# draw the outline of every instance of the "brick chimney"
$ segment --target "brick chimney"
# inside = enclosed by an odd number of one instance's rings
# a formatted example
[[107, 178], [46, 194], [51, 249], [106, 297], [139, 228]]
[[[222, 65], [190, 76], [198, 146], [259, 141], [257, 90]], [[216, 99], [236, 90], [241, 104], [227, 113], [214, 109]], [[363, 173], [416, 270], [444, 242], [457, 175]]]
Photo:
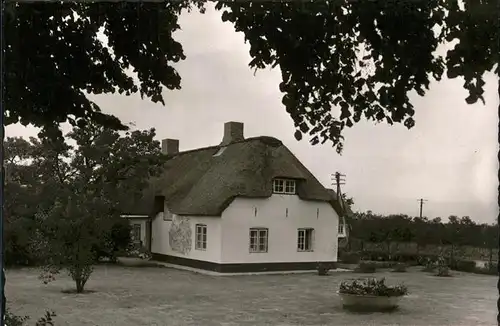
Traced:
[[222, 142], [219, 146], [226, 146], [230, 144], [231, 143], [244, 140], [244, 136], [243, 131], [244, 124], [240, 122], [226, 122], [224, 125], [224, 134]]
[[171, 155], [176, 154], [179, 152], [179, 140], [175, 139], [163, 139], [162, 142], [162, 153], [167, 155]]

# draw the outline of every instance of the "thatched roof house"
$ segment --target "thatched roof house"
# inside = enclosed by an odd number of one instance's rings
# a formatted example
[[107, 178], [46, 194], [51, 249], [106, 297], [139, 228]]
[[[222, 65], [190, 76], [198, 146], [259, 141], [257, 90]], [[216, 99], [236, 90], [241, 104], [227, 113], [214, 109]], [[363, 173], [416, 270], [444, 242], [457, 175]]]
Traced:
[[164, 152], [170, 151], [168, 160], [165, 165], [165, 171], [160, 177], [153, 181], [153, 187], [147, 190], [143, 199], [137, 204], [126, 209], [128, 214], [140, 214], [151, 215], [157, 213], [160, 207], [154, 204], [154, 198], [163, 198], [171, 213], [179, 215], [212, 216], [219, 216], [235, 197], [263, 198], [272, 196], [273, 190], [271, 181], [275, 178], [289, 178], [297, 181], [297, 195], [304, 200], [331, 202], [335, 210], [341, 215], [340, 207], [329, 191], [311, 173], [281, 141], [273, 137], [261, 136], [203, 148], [181, 152], [171, 151], [167, 145], [178, 147], [178, 143], [170, 139], [164, 140]]

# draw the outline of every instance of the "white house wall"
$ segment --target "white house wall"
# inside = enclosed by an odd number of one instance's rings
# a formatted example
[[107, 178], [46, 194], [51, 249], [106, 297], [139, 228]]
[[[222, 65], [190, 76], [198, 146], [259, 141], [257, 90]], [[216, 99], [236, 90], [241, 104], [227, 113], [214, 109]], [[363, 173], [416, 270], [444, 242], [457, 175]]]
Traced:
[[[325, 202], [305, 201], [294, 195], [274, 195], [269, 198], [263, 199], [236, 198], [222, 214], [222, 263], [256, 263], [337, 261], [337, 254], [338, 242], [337, 238], [339, 218], [331, 205]], [[254, 227], [268, 228], [268, 251], [264, 253], [249, 253], [249, 230]], [[313, 252], [299, 252], [297, 248], [298, 228], [314, 228]]]
[[153, 253], [166, 254], [168, 250], [168, 233], [170, 225], [165, 221], [163, 219], [163, 213], [158, 213], [152, 221], [151, 234], [151, 252]]
[[[171, 213], [172, 221], [164, 221], [162, 212], [153, 219], [152, 226], [152, 241], [151, 252], [159, 254], [180, 257], [189, 259], [200, 260], [217, 263], [221, 263], [221, 228], [220, 217], [179, 216]], [[207, 226], [207, 248], [204, 250], [195, 249], [195, 232], [197, 224], [202, 224]]]

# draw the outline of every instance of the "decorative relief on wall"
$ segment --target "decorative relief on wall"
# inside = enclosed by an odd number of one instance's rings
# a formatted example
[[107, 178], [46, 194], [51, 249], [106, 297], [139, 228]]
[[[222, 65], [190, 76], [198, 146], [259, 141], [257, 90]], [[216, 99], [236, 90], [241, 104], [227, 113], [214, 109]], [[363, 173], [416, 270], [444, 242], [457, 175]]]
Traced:
[[185, 255], [191, 251], [192, 243], [192, 234], [190, 222], [189, 218], [179, 216], [175, 216], [172, 220], [171, 227], [169, 231], [169, 244], [172, 250], [176, 252], [181, 253]]

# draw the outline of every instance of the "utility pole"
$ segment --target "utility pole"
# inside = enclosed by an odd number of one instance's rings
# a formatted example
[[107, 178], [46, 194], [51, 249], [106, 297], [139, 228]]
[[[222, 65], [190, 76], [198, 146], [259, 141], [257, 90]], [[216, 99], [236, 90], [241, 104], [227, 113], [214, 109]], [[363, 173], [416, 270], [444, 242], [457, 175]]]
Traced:
[[[332, 186], [336, 186], [337, 202], [339, 203], [341, 210], [340, 214], [339, 219], [342, 218], [342, 222], [339, 221], [339, 233], [343, 234], [344, 244], [342, 246], [350, 247], [350, 239], [349, 235], [348, 226], [346, 223], [346, 209], [344, 201], [341, 190], [341, 185], [345, 185], [345, 175], [338, 172], [334, 172], [336, 173], [331, 175], [332, 181]], [[344, 240], [347, 239], [347, 242]], [[340, 247], [340, 242], [339, 245]]]
[[423, 206], [424, 202], [427, 202], [428, 200], [421, 198], [422, 199], [418, 199], [418, 200], [420, 204], [420, 213], [419, 215], [421, 219], [422, 217]]
[[345, 185], [345, 175], [340, 173], [341, 172], [335, 172], [337, 173], [331, 175], [332, 181], [332, 185], [336, 187], [337, 199], [342, 206], [342, 208], [344, 208], [342, 195], [341, 192], [341, 185]]

